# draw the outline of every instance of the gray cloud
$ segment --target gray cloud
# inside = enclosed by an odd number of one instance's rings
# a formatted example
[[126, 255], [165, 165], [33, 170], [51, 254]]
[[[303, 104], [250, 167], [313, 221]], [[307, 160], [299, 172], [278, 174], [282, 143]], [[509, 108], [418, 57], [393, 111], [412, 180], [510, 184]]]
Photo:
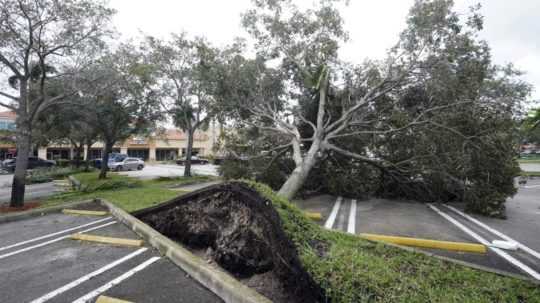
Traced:
[[[217, 44], [229, 43], [236, 36], [246, 36], [240, 25], [239, 15], [251, 5], [249, 0], [222, 1], [218, 0], [181, 1], [167, 0], [112, 0], [110, 4], [118, 10], [118, 14], [115, 18], [115, 23], [120, 32], [126, 36], [136, 36], [139, 30], [149, 34], [165, 37], [169, 32], [178, 32], [184, 30], [193, 35], [204, 35]], [[519, 68], [527, 73], [523, 79], [540, 88], [540, 0], [456, 0], [456, 8], [462, 12], [466, 12], [468, 7], [479, 2], [484, 6], [481, 11], [485, 16], [485, 27], [480, 36], [490, 43], [495, 64], [504, 64], [512, 61]], [[353, 0], [348, 7], [343, 9], [343, 15], [352, 40], [342, 48], [342, 55], [349, 61], [360, 62], [367, 58], [383, 58], [388, 48], [395, 44], [399, 33], [405, 25], [405, 17], [414, 0], [389, 0], [367, 1]], [[297, 0], [305, 6], [313, 0]], [[540, 92], [536, 91], [532, 96], [536, 99], [540, 99]]]

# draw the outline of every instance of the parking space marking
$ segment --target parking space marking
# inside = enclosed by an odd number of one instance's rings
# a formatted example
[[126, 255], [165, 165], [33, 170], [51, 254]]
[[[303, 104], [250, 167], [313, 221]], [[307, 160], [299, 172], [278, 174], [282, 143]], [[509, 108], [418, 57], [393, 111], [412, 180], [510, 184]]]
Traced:
[[492, 228], [480, 221], [470, 216], [451, 206], [445, 205], [444, 206], [459, 215], [481, 227], [503, 239], [516, 243], [520, 249], [539, 259], [540, 259], [540, 253], [515, 240], [512, 238]]
[[458, 221], [440, 210], [432, 204], [428, 204], [429, 207], [444, 218], [481, 243], [485, 245], [494, 252], [498, 255], [522, 270], [527, 273], [535, 279], [540, 280], [540, 274], [533, 269], [523, 263], [500, 249], [495, 247], [490, 247], [491, 243], [473, 231], [468, 228]]
[[[15, 251], [1, 255], [0, 256], [0, 260], [8, 257], [11, 256], [31, 250], [37, 248], [61, 241], [70, 237], [70, 235], [67, 235], [44, 242], [31, 246]], [[82, 233], [99, 229], [116, 223], [116, 221], [112, 221], [105, 224], [94, 227], [81, 231], [81, 233]]]
[[104, 266], [97, 270], [86, 275], [55, 290], [48, 293], [43, 296], [31, 301], [31, 303], [40, 303], [45, 302], [85, 282], [98, 275], [123, 263], [128, 260], [133, 258], [139, 255], [148, 250], [148, 248], [141, 248], [115, 261]]
[[81, 225], [70, 228], [53, 233], [45, 235], [35, 238], [16, 243], [11, 245], [5, 246], [0, 248], [0, 251], [2, 251], [23, 245], [55, 236], [60, 234], [69, 232], [82, 228], [92, 225], [100, 223], [111, 219], [111, 217], [107, 217], [99, 220], [94, 221]]
[[83, 296], [72, 302], [73, 303], [85, 303], [98, 296], [113, 287], [119, 284], [123, 281], [129, 278], [138, 272], [142, 270], [161, 258], [156, 256], [149, 259], [130, 270], [121, 275], [107, 283], [93, 291]]
[[330, 214], [330, 215], [325, 223], [324, 227], [328, 229], [332, 229], [339, 211], [343, 197], [338, 197], [336, 201]]
[[347, 232], [353, 234], [355, 234], [356, 218], [357, 201], [356, 199], [352, 199], [351, 203], [351, 207], [349, 215]]

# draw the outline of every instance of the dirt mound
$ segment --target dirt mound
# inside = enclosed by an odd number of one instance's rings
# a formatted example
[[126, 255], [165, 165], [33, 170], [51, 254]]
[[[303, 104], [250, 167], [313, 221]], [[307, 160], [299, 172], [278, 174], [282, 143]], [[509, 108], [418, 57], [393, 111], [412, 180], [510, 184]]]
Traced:
[[206, 250], [206, 254], [222, 267], [248, 285], [275, 302], [316, 302], [323, 301], [323, 291], [303, 268], [294, 245], [282, 229], [281, 219], [271, 203], [245, 184], [237, 182], [233, 182], [215, 186], [180, 197], [166, 204], [149, 209], [136, 215], [142, 220], [161, 233], [195, 250]]

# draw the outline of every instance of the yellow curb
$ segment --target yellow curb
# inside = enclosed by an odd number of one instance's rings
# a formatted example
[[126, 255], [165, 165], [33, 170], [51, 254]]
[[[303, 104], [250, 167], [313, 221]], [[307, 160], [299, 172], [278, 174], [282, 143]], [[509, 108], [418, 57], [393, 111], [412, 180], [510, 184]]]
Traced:
[[106, 211], [98, 211], [80, 210], [68, 209], [64, 209], [63, 208], [62, 213], [66, 214], [79, 215], [101, 216], [104, 216], [108, 214], [108, 212]]
[[76, 233], [71, 235], [70, 238], [76, 240], [88, 241], [101, 243], [117, 245], [122, 246], [134, 246], [139, 247], [143, 246], [144, 242], [143, 240], [129, 239], [107, 237], [92, 235]]
[[377, 241], [387, 242], [400, 245], [420, 247], [427, 248], [442, 249], [447, 250], [467, 252], [482, 253], [486, 253], [487, 249], [485, 245], [472, 243], [455, 242], [432, 240], [415, 238], [391, 236], [361, 233], [359, 236], [366, 239]]
[[308, 218], [315, 221], [321, 221], [322, 219], [322, 214], [317, 212], [304, 212], [304, 213], [306, 216]]
[[95, 303], [131, 303], [133, 302], [118, 299], [101, 295], [103, 296], [99, 296]]

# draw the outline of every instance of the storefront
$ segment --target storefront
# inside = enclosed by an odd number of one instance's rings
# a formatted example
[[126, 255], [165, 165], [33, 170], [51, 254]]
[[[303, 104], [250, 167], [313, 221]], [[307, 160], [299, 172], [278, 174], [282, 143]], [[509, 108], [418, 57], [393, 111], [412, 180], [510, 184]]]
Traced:
[[[202, 148], [193, 148], [192, 151], [192, 156], [196, 156], [203, 155], [204, 153]], [[182, 156], [185, 156], [186, 154], [186, 148], [182, 148]]]
[[147, 148], [135, 148], [137, 149], [132, 148], [128, 148], [127, 153], [129, 157], [139, 158], [145, 161], [147, 161], [149, 158], [149, 149]]
[[1, 149], [0, 147], [0, 159], [1, 161], [12, 158], [16, 156], [16, 149], [11, 147], [7, 148], [6, 147], [2, 147]]
[[156, 160], [159, 161], [165, 161], [176, 160], [178, 157], [178, 149], [165, 149], [159, 148], [157, 149], [156, 150]]
[[68, 160], [71, 159], [71, 149], [69, 148], [47, 148], [47, 156], [46, 156], [48, 160], [55, 160], [64, 159]]

